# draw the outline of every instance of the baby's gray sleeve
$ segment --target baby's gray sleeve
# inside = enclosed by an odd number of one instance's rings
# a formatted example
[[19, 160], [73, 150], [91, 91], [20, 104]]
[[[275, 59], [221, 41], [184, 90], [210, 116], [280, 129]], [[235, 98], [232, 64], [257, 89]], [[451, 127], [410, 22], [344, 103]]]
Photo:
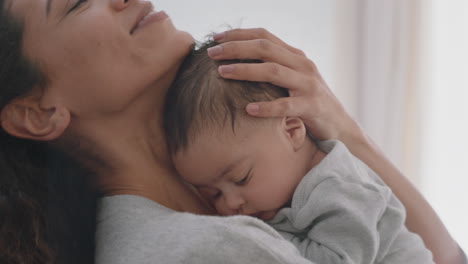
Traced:
[[[391, 191], [387, 187], [359, 182], [348, 181], [337, 177], [330, 177], [303, 189], [296, 192], [292, 208], [283, 209], [284, 217], [277, 216], [277, 222], [272, 225], [297, 247], [303, 256], [317, 263], [380, 263], [398, 239], [403, 239], [402, 243], [408, 238], [415, 238], [410, 241], [417, 241], [418, 237], [408, 232], [404, 225], [404, 212], [402, 208], [393, 208], [398, 210], [389, 214], [386, 210]], [[431, 255], [421, 242], [410, 254], [405, 254], [403, 262], [388, 262], [391, 263], [432, 263]], [[382, 231], [379, 226], [393, 223]], [[387, 215], [385, 223], [381, 222], [383, 215]]]

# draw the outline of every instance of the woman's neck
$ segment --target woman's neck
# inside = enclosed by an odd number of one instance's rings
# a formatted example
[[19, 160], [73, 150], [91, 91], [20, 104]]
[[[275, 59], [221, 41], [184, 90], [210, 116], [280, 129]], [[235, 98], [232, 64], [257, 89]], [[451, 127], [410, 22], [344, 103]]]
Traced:
[[196, 213], [209, 213], [206, 207], [196, 193], [184, 183], [182, 181], [174, 169], [168, 153], [165, 140], [161, 126], [152, 125], [148, 125], [145, 127], [151, 131], [133, 128], [125, 132], [121, 131], [113, 136], [114, 140], [108, 146], [102, 145], [102, 150], [106, 149], [107, 157], [106, 166], [101, 166], [101, 169], [97, 170], [98, 175], [97, 184], [102, 193], [107, 196], [123, 194], [139, 195], [159, 203], [162, 205], [177, 211], [186, 211]]
[[[172, 78], [160, 87], [154, 87], [146, 94], [141, 96], [138, 101], [132, 103], [132, 109], [128, 109], [112, 116], [90, 120], [75, 120], [67, 138], [79, 138], [77, 150], [74, 154], [79, 158], [82, 163], [96, 173], [95, 187], [106, 196], [125, 194], [142, 196], [174, 210], [205, 214], [212, 213], [207, 204], [203, 202], [193, 189], [186, 185], [178, 176], [173, 167], [167, 148], [163, 128], [162, 116], [165, 94]], [[151, 101], [147, 98], [156, 99]]]

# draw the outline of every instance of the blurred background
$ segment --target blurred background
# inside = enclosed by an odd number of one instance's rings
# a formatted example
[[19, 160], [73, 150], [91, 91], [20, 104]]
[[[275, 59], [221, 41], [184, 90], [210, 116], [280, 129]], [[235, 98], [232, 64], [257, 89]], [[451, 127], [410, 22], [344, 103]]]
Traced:
[[345, 106], [389, 157], [412, 181], [421, 190], [463, 248], [468, 252], [468, 40], [468, 0], [462, 0], [231, 0], [153, 0], [156, 9], [164, 9], [172, 18], [178, 28], [188, 31], [198, 40], [203, 40], [209, 32], [220, 32], [230, 27], [264, 27], [290, 44], [304, 51], [317, 65], [326, 81]]

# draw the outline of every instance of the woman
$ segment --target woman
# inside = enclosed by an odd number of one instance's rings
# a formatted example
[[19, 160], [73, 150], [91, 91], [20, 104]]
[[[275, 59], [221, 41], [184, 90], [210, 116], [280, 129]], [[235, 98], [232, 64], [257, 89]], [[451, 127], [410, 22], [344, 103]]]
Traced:
[[[291, 246], [265, 225], [252, 218], [221, 218], [178, 213], [211, 214], [210, 210], [194, 192], [177, 178], [168, 156], [161, 126], [161, 113], [165, 94], [193, 41], [189, 34], [176, 30], [164, 12], [152, 12], [151, 3], [134, 0], [1, 0], [1, 81], [0, 99], [3, 160], [1, 209], [8, 215], [3, 220], [9, 224], [0, 231], [16, 243], [1, 242], [0, 247], [7, 249], [4, 259], [13, 263], [73, 261], [79, 239], [68, 248], [60, 245], [60, 241], [71, 237], [54, 231], [71, 229], [73, 225], [53, 222], [63, 216], [65, 210], [54, 211], [54, 206], [61, 198], [52, 196], [63, 187], [52, 189], [40, 175], [49, 175], [50, 166], [66, 168], [76, 163], [93, 174], [86, 179], [83, 175], [72, 177], [84, 186], [92, 186], [101, 196], [98, 210], [96, 263], [181, 263], [185, 262], [196, 263], [306, 263]], [[247, 58], [264, 60], [262, 64], [225, 66], [219, 70], [222, 76], [228, 78], [271, 82], [290, 89], [292, 97], [267, 104], [251, 105], [246, 109], [253, 115], [266, 116], [287, 114], [301, 116], [314, 134], [323, 139], [340, 139], [359, 157], [378, 173], [392, 187], [408, 209], [408, 227], [423, 237], [438, 263], [460, 263], [462, 253], [434, 212], [418, 193], [382, 155], [346, 113], [321, 78], [314, 65], [303, 54], [264, 30], [233, 30], [214, 37], [222, 44], [209, 52], [214, 59]], [[19, 225], [10, 219], [28, 219], [32, 221], [21, 224], [28, 229], [24, 232], [10, 229]], [[55, 153], [52, 160], [60, 164], [49, 164], [43, 153]], [[69, 219], [81, 214], [72, 207]], [[63, 178], [68, 174], [59, 172], [54, 180]], [[45, 209], [52, 210], [52, 214], [43, 214]]]

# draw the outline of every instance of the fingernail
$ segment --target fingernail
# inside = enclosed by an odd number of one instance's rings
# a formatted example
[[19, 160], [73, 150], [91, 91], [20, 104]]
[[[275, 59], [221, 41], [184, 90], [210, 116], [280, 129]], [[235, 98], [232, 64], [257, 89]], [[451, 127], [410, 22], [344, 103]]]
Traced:
[[259, 105], [255, 104], [248, 104], [246, 108], [247, 112], [251, 114], [258, 114], [259, 110], [260, 106], [259, 108]]
[[217, 33], [213, 35], [213, 40], [215, 41], [219, 41], [225, 38], [225, 34], [226, 36], [225, 32], [221, 32], [223, 33]]
[[219, 46], [212, 47], [207, 49], [208, 54], [210, 57], [214, 57], [220, 55], [223, 51], [223, 47], [218, 45]]
[[230, 65], [223, 65], [219, 67], [219, 73], [221, 74], [225, 74], [232, 73], [234, 70], [234, 66]]

